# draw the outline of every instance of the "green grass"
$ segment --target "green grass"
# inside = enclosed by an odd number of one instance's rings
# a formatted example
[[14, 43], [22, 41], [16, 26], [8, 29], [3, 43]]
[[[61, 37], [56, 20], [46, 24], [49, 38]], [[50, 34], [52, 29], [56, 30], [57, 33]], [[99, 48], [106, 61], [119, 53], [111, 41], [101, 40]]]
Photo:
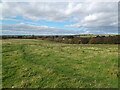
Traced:
[[47, 41], [27, 39], [9, 39], [5, 40], [2, 40], [3, 45], [2, 49], [2, 53], [3, 57], [2, 62], [3, 67], [2, 68], [3, 74], [2, 72], [3, 78], [2, 76], [3, 82], [3, 88], [117, 88], [118, 86], [118, 81], [117, 77], [118, 71], [118, 45], [92, 45], [86, 44], [88, 45], [76, 44], [65, 44]]

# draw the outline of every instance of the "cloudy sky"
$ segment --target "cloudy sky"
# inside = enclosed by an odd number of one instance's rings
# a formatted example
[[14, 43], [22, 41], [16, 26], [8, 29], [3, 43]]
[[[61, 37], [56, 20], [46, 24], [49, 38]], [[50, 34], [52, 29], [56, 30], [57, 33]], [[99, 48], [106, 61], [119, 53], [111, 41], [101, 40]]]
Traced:
[[2, 17], [0, 17], [0, 24], [2, 24], [2, 34], [5, 35], [63, 35], [82, 34], [117, 34], [118, 32], [118, 3], [116, 2], [4, 2], [0, 7], [1, 8], [2, 6]]

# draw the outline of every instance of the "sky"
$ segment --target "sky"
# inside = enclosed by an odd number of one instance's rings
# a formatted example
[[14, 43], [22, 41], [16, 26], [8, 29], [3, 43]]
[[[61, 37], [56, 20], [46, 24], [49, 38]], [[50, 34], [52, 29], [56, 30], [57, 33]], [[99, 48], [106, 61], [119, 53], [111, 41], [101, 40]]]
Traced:
[[2, 8], [2, 15], [0, 18], [0, 23], [2, 26], [2, 35], [67, 35], [86, 34], [118, 34], [118, 3], [116, 2], [5, 2], [0, 5], [0, 8]]

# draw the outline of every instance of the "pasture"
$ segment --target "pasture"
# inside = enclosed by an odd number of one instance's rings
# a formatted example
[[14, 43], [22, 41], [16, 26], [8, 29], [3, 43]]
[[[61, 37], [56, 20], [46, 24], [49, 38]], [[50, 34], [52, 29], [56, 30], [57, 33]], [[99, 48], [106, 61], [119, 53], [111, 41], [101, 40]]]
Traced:
[[2, 40], [2, 80], [3, 88], [117, 88], [118, 86], [118, 45], [113, 45], [95, 44], [97, 45], [91, 44], [67, 44], [55, 42], [38, 40], [36, 39], [5, 39], [7, 40]]

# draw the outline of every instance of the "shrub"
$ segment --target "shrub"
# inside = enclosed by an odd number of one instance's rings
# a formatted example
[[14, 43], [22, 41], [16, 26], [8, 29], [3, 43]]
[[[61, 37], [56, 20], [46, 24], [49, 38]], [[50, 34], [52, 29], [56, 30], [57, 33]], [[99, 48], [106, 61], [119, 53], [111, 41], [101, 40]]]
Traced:
[[89, 42], [89, 44], [97, 44], [97, 42], [95, 38], [94, 39], [90, 39]]

